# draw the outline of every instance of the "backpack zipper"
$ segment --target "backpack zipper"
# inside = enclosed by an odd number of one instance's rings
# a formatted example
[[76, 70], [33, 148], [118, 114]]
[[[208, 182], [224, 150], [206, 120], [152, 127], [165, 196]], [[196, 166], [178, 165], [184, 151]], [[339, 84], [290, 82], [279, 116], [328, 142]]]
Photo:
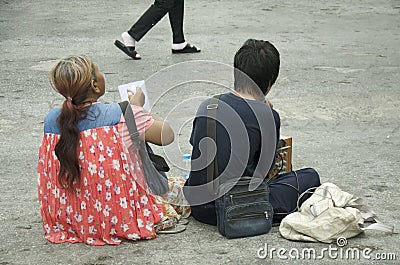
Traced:
[[231, 218], [228, 218], [228, 220], [236, 220], [252, 218], [257, 217], [261, 215], [265, 215], [265, 218], [268, 219], [269, 217], [268, 213], [266, 210], [265, 212], [259, 213], [253, 213], [245, 214]]
[[266, 192], [262, 190], [259, 191], [255, 192], [245, 192], [230, 194], [229, 197], [230, 195], [231, 204], [233, 204], [233, 198], [236, 197], [234, 198], [239, 198], [255, 196]]

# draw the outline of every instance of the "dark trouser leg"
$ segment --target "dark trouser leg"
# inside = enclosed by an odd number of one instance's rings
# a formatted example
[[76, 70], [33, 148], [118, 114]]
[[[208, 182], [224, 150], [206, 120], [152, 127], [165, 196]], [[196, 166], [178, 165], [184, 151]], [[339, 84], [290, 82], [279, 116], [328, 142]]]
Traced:
[[168, 13], [171, 27], [173, 35], [173, 44], [177, 44], [185, 42], [183, 30], [184, 10], [184, 0], [175, 0], [174, 6], [170, 9]]
[[150, 6], [147, 10], [131, 28], [128, 32], [136, 41], [140, 41], [143, 36], [155, 25], [159, 22], [174, 5], [175, 0], [155, 0], [154, 4]]
[[214, 202], [210, 202], [212, 203], [209, 203], [197, 206], [192, 206], [192, 216], [197, 220], [203, 223], [204, 223], [212, 225], [217, 225], [217, 220]]

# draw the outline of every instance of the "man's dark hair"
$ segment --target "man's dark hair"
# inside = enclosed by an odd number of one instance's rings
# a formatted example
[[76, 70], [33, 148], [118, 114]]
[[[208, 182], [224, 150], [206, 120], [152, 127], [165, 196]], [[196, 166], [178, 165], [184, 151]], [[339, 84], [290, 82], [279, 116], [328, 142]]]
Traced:
[[278, 51], [270, 42], [262, 40], [248, 39], [237, 52], [234, 59], [234, 65], [235, 69], [234, 74], [235, 80], [234, 86], [236, 91], [251, 93], [255, 83], [264, 95], [268, 92], [268, 87], [273, 85], [278, 77], [280, 64], [280, 56]]

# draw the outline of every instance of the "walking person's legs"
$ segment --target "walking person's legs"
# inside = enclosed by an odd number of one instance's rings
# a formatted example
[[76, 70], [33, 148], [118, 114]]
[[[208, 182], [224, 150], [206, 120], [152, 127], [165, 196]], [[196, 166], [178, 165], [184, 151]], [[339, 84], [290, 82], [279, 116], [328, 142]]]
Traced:
[[123, 42], [116, 40], [114, 44], [122, 51], [133, 59], [137, 60], [142, 58], [135, 49], [135, 42], [140, 41], [147, 32], [161, 20], [172, 7], [174, 4], [174, 0], [155, 0], [153, 4], [148, 8], [131, 28], [128, 32], [123, 32], [121, 35]]
[[172, 53], [195, 53], [200, 52], [200, 49], [192, 45], [188, 44], [185, 40], [183, 31], [184, 11], [184, 0], [175, 0], [174, 6], [170, 9], [168, 13], [173, 37]]
[[181, 44], [185, 42], [185, 40], [183, 30], [184, 10], [184, 0], [175, 0], [175, 2], [171, 9], [168, 12], [171, 29], [172, 30], [173, 44]]
[[153, 4], [149, 7], [132, 27], [127, 32], [123, 32], [121, 35], [123, 42], [116, 40], [114, 44], [126, 54], [136, 60], [141, 58], [135, 49], [135, 45], [136, 41], [140, 41], [149, 30], [153, 27], [168, 13], [173, 37], [172, 53], [192, 53], [201, 52], [198, 48], [185, 42], [183, 30], [184, 8], [184, 0], [155, 0]]
[[[127, 33], [136, 41], [140, 41], [144, 35], [162, 19], [166, 14], [170, 10], [174, 7], [175, 0], [155, 0], [154, 4], [151, 5], [139, 19], [131, 28]], [[183, 20], [183, 14], [182, 17]]]
[[173, 40], [172, 49], [172, 53], [196, 53], [201, 50], [193, 45], [188, 44], [185, 40], [183, 31], [184, 11], [184, 0], [176, 0], [173, 6], [168, 13], [172, 32]]

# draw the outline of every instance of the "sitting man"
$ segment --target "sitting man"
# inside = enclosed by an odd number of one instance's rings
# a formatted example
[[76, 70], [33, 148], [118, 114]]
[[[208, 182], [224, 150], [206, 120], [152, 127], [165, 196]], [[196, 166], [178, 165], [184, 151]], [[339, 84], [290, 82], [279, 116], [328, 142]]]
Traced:
[[[278, 113], [272, 108], [272, 104], [264, 98], [278, 78], [280, 63], [280, 56], [278, 50], [268, 41], [249, 39], [244, 44], [237, 52], [234, 59], [234, 90], [230, 93], [223, 94], [219, 96], [216, 124], [216, 159], [220, 183], [227, 180], [231, 177], [260, 175], [265, 177], [270, 169], [280, 134], [280, 118]], [[192, 214], [195, 219], [208, 224], [216, 225], [217, 221], [215, 209], [215, 200], [207, 188], [195, 190], [197, 187], [206, 186], [207, 182], [207, 165], [210, 161], [205, 154], [202, 141], [207, 137], [207, 110], [212, 102], [210, 98], [201, 104], [197, 112], [193, 125], [190, 142], [193, 147], [192, 154], [191, 172], [185, 186], [185, 195], [192, 207]], [[261, 153], [266, 150], [271, 159], [260, 167]]]

